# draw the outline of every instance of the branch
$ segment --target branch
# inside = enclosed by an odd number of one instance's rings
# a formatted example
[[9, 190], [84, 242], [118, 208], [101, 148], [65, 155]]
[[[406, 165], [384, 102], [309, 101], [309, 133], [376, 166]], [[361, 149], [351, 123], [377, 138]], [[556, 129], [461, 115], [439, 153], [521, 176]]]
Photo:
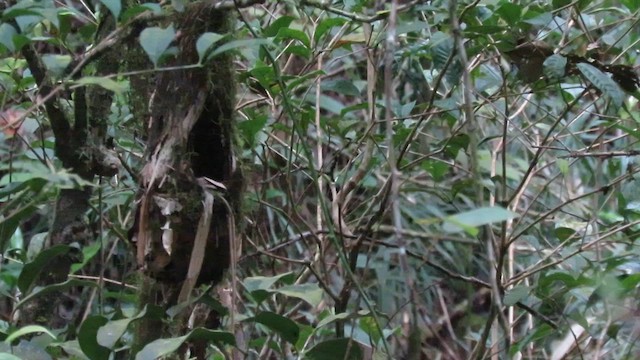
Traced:
[[[376, 15], [370, 16], [363, 16], [343, 10], [336, 8], [331, 6], [330, 2], [326, 2], [307, 0], [303, 0], [299, 2], [301, 5], [313, 7], [319, 9], [345, 17], [357, 22], [367, 23], [371, 23], [380, 20], [388, 18], [390, 14], [389, 10], [376, 11]], [[397, 12], [401, 12], [407, 10], [420, 1], [414, 0], [397, 7]]]
[[567, 155], [562, 155], [557, 158], [578, 158], [589, 157], [606, 158], [628, 156], [640, 156], [640, 150], [630, 150], [628, 151], [620, 151], [598, 152], [572, 152]]
[[[55, 94], [62, 90], [62, 86], [52, 87], [47, 78], [46, 68], [34, 50], [32, 45], [27, 45], [22, 48], [21, 53], [27, 62], [29, 69], [33, 75], [40, 92], [40, 96], [45, 99], [44, 104], [54, 134], [57, 139], [70, 139], [71, 131], [69, 122], [62, 111], [58, 108], [58, 104], [54, 99]], [[68, 143], [64, 143], [60, 141], [56, 141], [56, 151], [62, 154], [66, 153], [69, 147]], [[65, 166], [68, 166], [65, 157], [59, 155]], [[30, 112], [28, 111], [20, 117], [25, 118]]]

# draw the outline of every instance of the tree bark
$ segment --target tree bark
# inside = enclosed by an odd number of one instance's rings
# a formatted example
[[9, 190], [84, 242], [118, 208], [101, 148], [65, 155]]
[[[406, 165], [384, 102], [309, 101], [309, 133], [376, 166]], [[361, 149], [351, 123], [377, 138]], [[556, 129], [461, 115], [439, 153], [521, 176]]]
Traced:
[[[133, 231], [136, 244], [136, 256], [141, 275], [140, 307], [147, 306], [159, 307], [165, 310], [179, 302], [179, 294], [192, 289], [187, 285], [218, 284], [228, 266], [230, 259], [230, 236], [229, 221], [237, 211], [242, 183], [233, 158], [233, 122], [235, 84], [230, 55], [219, 55], [201, 67], [188, 66], [199, 63], [195, 43], [204, 32], [227, 34], [232, 30], [233, 16], [229, 10], [217, 10], [214, 3], [190, 4], [183, 13], [178, 13], [173, 20], [177, 35], [175, 41], [179, 51], [161, 65], [177, 68], [177, 70], [160, 72], [155, 75], [149, 110], [148, 135], [144, 166], [139, 177], [140, 187], [139, 206]], [[152, 340], [164, 336], [184, 335], [186, 323], [173, 324], [170, 328], [156, 319], [148, 318], [138, 322], [133, 353]], [[206, 224], [203, 258], [198, 262], [192, 253], [198, 257], [197, 244], [203, 245], [196, 239], [202, 235], [202, 224]], [[204, 206], [207, 196], [214, 196], [213, 206]], [[201, 221], [209, 214], [210, 223]], [[136, 83], [141, 89], [146, 86], [142, 83]], [[210, 184], [223, 184], [219, 188]]]

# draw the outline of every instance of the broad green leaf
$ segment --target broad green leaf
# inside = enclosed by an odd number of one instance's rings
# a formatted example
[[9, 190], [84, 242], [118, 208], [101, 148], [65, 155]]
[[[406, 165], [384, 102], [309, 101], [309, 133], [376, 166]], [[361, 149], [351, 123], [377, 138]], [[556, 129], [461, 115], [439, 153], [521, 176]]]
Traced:
[[543, 65], [544, 69], [544, 73], [550, 78], [561, 78], [565, 76], [567, 60], [563, 55], [555, 54], [550, 56], [544, 61]]
[[332, 28], [338, 26], [342, 26], [346, 21], [344, 18], [329, 18], [321, 21], [318, 25], [315, 30], [314, 37], [316, 44], [322, 36], [326, 33]]
[[447, 61], [452, 54], [454, 42], [452, 38], [447, 34], [440, 32], [436, 32], [433, 37], [431, 50], [433, 59], [433, 64], [434, 68], [438, 70], [442, 70]]
[[[576, 230], [568, 227], [561, 226], [554, 228], [554, 233], [556, 236], [560, 241], [564, 241], [572, 237], [576, 234]], [[577, 237], [574, 237], [574, 240], [577, 240]]]
[[307, 46], [302, 45], [298, 45], [292, 44], [294, 45], [287, 46], [284, 51], [285, 52], [283, 53], [296, 55], [306, 59], [309, 59], [311, 55], [311, 51], [309, 47]]
[[280, 274], [272, 277], [261, 277], [263, 276], [249, 277], [244, 279], [243, 284], [246, 290], [250, 292], [257, 290], [268, 290], [276, 283], [281, 280], [284, 280], [288, 278], [291, 279], [294, 275], [292, 272]]
[[96, 287], [99, 285], [95, 282], [86, 280], [81, 280], [73, 278], [61, 283], [59, 283], [42, 287], [36, 287], [29, 295], [25, 297], [19, 302], [15, 306], [15, 310], [21, 307], [25, 304], [31, 301], [35, 298], [45, 294], [62, 291], [70, 288], [77, 287]]
[[[15, 233], [18, 228], [25, 220], [29, 218], [38, 210], [33, 201], [7, 214], [8, 217], [0, 217], [0, 251], [4, 251], [5, 246]], [[24, 193], [20, 197], [27, 197], [32, 194]]]
[[136, 354], [136, 360], [154, 360], [164, 355], [167, 355], [175, 352], [186, 340], [188, 336], [187, 335], [175, 338], [161, 339], [156, 340], [146, 345], [141, 351]]
[[513, 357], [517, 353], [523, 349], [529, 344], [534, 341], [542, 339], [547, 338], [552, 335], [556, 332], [550, 325], [543, 323], [531, 331], [519, 341], [515, 344], [509, 349], [509, 355]]
[[522, 8], [520, 5], [509, 2], [503, 2], [502, 5], [495, 11], [509, 24], [514, 24], [520, 21], [522, 13]]
[[284, 15], [286, 16], [279, 16], [276, 20], [263, 30], [264, 36], [269, 37], [273, 37], [277, 35], [280, 29], [289, 27], [289, 26], [295, 18], [292, 16]]
[[14, 27], [7, 23], [2, 23], [0, 26], [0, 44], [4, 45], [10, 52], [16, 51], [16, 48], [13, 39], [17, 32]]
[[519, 215], [506, 209], [499, 207], [483, 207], [457, 214], [446, 218], [442, 227], [444, 231], [449, 233], [458, 232], [472, 228], [498, 222], [506, 221], [518, 217]]
[[294, 29], [286, 28], [281, 28], [275, 38], [276, 40], [285, 39], [292, 39], [300, 41], [307, 49], [310, 45], [310, 41], [306, 33], [302, 31]]
[[18, 287], [23, 294], [27, 294], [30, 288], [41, 272], [50, 270], [50, 267], [55, 266], [55, 262], [59, 256], [65, 255], [70, 252], [79, 253], [78, 249], [69, 245], [59, 244], [51, 247], [39, 253], [37, 257], [32, 262], [25, 264], [18, 281]]
[[287, 296], [301, 299], [308, 303], [314, 307], [318, 306], [322, 299], [323, 292], [321, 288], [316, 284], [312, 283], [304, 283], [304, 284], [284, 286], [273, 290], [273, 291]]
[[408, 33], [412, 33], [419, 32], [422, 30], [427, 29], [429, 28], [429, 24], [423, 21], [415, 21], [411, 22], [403, 22], [399, 24], [396, 30], [396, 34], [399, 35]]
[[151, 11], [154, 15], [159, 15], [163, 13], [163, 10], [160, 4], [146, 2], [148, 3], [144, 3], [144, 4], [132, 6], [125, 9], [124, 13], [122, 15], [122, 21], [128, 20], [146, 11]]
[[440, 161], [429, 159], [421, 162], [421, 168], [425, 170], [437, 181], [442, 180], [451, 168], [451, 165], [443, 161]]
[[100, 0], [100, 1], [112, 14], [116, 20], [117, 20], [120, 14], [122, 8], [121, 4], [121, 0]]
[[212, 46], [224, 37], [223, 35], [215, 33], [210, 32], [206, 32], [201, 35], [196, 42], [196, 48], [199, 58], [200, 63], [204, 63], [207, 58], [207, 54], [211, 49]]
[[297, 343], [294, 346], [297, 351], [302, 351], [305, 347], [306, 344], [309, 339], [314, 333], [314, 327], [308, 325], [300, 324], [299, 323], [300, 329], [300, 334], [299, 334]]
[[468, 148], [470, 141], [469, 135], [463, 133], [459, 133], [453, 137], [448, 140], [444, 149], [445, 154], [452, 158], [457, 158], [459, 150], [465, 150]]
[[508, 289], [503, 298], [504, 305], [508, 306], [512, 306], [526, 298], [530, 292], [530, 288], [525, 286], [517, 286], [509, 290]]
[[142, 318], [146, 315], [146, 306], [139, 314], [134, 317], [119, 320], [111, 321], [101, 325], [97, 331], [96, 335], [97, 343], [101, 346], [106, 348], [113, 349], [119, 339], [123, 336], [131, 322], [135, 321]]
[[624, 93], [616, 82], [607, 75], [597, 68], [587, 63], [578, 63], [576, 66], [585, 77], [608, 98], [611, 100], [614, 105], [618, 107], [621, 106], [624, 100]]
[[556, 164], [561, 173], [565, 176], [568, 176], [569, 174], [569, 161], [565, 159], [557, 159], [556, 162]]
[[174, 338], [160, 339], [154, 341], [146, 345], [141, 351], [137, 353], [135, 359], [138, 360], [155, 360], [163, 356], [174, 353], [185, 341], [197, 339], [210, 341], [227, 345], [235, 345], [235, 339], [234, 335], [228, 332], [214, 330], [210, 330], [202, 328], [196, 328], [188, 334], [184, 336]]
[[553, 15], [548, 12], [544, 12], [546, 13], [537, 14], [534, 16], [530, 16], [534, 14], [532, 13], [526, 13], [527, 17], [524, 18], [523, 21], [524, 22], [531, 25], [538, 26], [548, 26], [548, 25], [553, 23]]
[[393, 335], [394, 331], [390, 329], [382, 329], [382, 335], [380, 329], [373, 316], [363, 316], [358, 321], [360, 328], [370, 337], [374, 344], [378, 344], [383, 336], [385, 339], [392, 335]]
[[298, 340], [300, 329], [297, 323], [287, 318], [275, 313], [267, 311], [264, 311], [252, 318], [245, 320], [248, 321], [254, 321], [266, 326], [280, 335], [282, 339], [294, 345]]
[[571, 0], [552, 0], [552, 5], [554, 9], [554, 10], [559, 8], [564, 7], [570, 4], [571, 2]]
[[65, 351], [69, 355], [71, 356], [71, 359], [77, 359], [79, 360], [87, 358], [81, 349], [78, 340], [65, 341], [67, 342], [58, 343], [50, 345], [50, 347], [54, 348], [58, 347]]
[[122, 82], [118, 82], [110, 78], [106, 77], [100, 77], [86, 76], [74, 82], [79, 85], [97, 85], [102, 87], [107, 90], [111, 91], [117, 94], [121, 94], [127, 90], [127, 87]]
[[267, 124], [268, 120], [268, 116], [265, 114], [256, 114], [247, 120], [239, 122], [237, 125], [239, 132], [248, 143], [249, 147], [252, 148], [256, 145], [256, 139], [258, 134], [264, 129]]
[[268, 45], [272, 43], [269, 39], [244, 39], [242, 40], [237, 40], [228, 42], [222, 45], [214, 50], [211, 55], [212, 57], [223, 53], [232, 50], [239, 48], [252, 47], [257, 47], [261, 45]]
[[338, 359], [349, 360], [360, 360], [364, 358], [363, 352], [359, 344], [352, 339], [342, 338], [327, 340], [316, 345], [304, 354], [302, 358], [305, 360], [334, 360]]
[[354, 85], [352, 81], [344, 79], [337, 79], [339, 80], [334, 80], [322, 81], [321, 86], [322, 90], [327, 91], [333, 91], [337, 93], [349, 96], [359, 96], [360, 92], [358, 88]]
[[7, 182], [4, 186], [0, 187], [0, 201], [5, 202], [9, 201], [8, 197], [10, 196], [14, 198], [22, 191], [26, 189], [30, 190], [34, 193], [41, 191], [43, 187], [46, 183], [46, 180], [39, 178], [34, 178], [27, 181], [13, 182]]
[[75, 273], [81, 269], [92, 259], [97, 255], [102, 245], [100, 241], [94, 241], [93, 243], [83, 247], [82, 250], [82, 260], [80, 263], [76, 263], [71, 266], [71, 273]]
[[104, 325], [108, 323], [108, 319], [102, 316], [96, 315], [90, 316], [84, 320], [79, 329], [77, 337], [80, 347], [84, 353], [86, 355], [92, 360], [108, 360], [111, 352], [108, 348], [103, 346], [98, 343], [97, 335], [100, 328]]
[[168, 48], [175, 36], [175, 31], [173, 25], [171, 25], [165, 29], [158, 27], [152, 27], [144, 29], [141, 33], [139, 39], [141, 46], [152, 62], [156, 67], [160, 58]]
[[37, 333], [42, 333], [46, 334], [52, 338], [52, 339], [56, 339], [56, 336], [48, 329], [42, 326], [38, 325], [27, 325], [15, 331], [8, 335], [4, 342], [7, 344], [11, 344], [15, 340], [25, 335]]
[[44, 64], [51, 74], [52, 74], [56, 77], [59, 77], [63, 75], [64, 71], [68, 65], [71, 61], [71, 56], [67, 55], [45, 54], [41, 57]]
[[350, 317], [350, 313], [340, 313], [338, 314], [331, 314], [320, 320], [316, 326], [316, 329], [318, 329], [337, 320], [342, 320], [346, 319]]

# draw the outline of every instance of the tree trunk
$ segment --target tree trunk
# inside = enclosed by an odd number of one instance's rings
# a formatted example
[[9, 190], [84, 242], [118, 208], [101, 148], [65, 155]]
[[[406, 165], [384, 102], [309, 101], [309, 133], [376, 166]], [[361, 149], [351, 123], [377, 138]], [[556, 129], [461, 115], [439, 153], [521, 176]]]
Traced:
[[[177, 54], [162, 64], [178, 70], [157, 72], [152, 88], [149, 113], [148, 141], [145, 153], [146, 163], [139, 178], [141, 190], [139, 197], [139, 205], [133, 230], [137, 253], [136, 257], [141, 274], [140, 306], [156, 306], [165, 309], [187, 299], [194, 286], [201, 284], [217, 284], [230, 262], [230, 221], [237, 210], [241, 187], [233, 156], [233, 118], [235, 85], [231, 59], [228, 55], [218, 56], [202, 67], [179, 68], [198, 63], [199, 59], [195, 44], [200, 35], [206, 32], [225, 34], [231, 31], [233, 23], [230, 11], [216, 10], [214, 4], [203, 4], [193, 4], [173, 19], [173, 25], [176, 29]], [[183, 335], [186, 325], [182, 323], [163, 328], [163, 322], [148, 318], [138, 322], [133, 354], [148, 342], [161, 336]], [[145, 88], [144, 84], [138, 83], [139, 88]]]

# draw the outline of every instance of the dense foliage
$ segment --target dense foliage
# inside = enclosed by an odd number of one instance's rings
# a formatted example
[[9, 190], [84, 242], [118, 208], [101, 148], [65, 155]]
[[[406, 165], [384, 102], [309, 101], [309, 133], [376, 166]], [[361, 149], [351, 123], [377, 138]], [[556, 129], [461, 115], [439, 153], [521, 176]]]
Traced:
[[[632, 359], [640, 357], [638, 314], [640, 203], [637, 197], [638, 116], [638, 56], [640, 3], [632, 0], [460, 1], [213, 1], [236, 16], [233, 33], [207, 32], [197, 35], [197, 63], [172, 66], [182, 34], [171, 21], [200, 1], [176, 0], [144, 4], [122, 0], [82, 1], [24, 0], [4, 5], [0, 27], [0, 89], [2, 137], [0, 312], [0, 358], [53, 359], [155, 358], [189, 350], [183, 345], [206, 341], [208, 358], [299, 358], [313, 359], [408, 358]], [[200, 285], [186, 301], [164, 310], [141, 306], [136, 250], [131, 238], [148, 135], [147, 112], [138, 109], [154, 95], [140, 93], [136, 80], [161, 73], [206, 67], [220, 57], [233, 56], [236, 75], [235, 154], [245, 182], [228, 275], [216, 286]], [[79, 114], [78, 89], [108, 92], [107, 115], [88, 129], [104, 128], [104, 153], [113, 172], [79, 172], [59, 156], [75, 140], [61, 136], [47, 104], [55, 96], [64, 114]], [[66, 190], [91, 189], [91, 198], [82, 220], [90, 225], [65, 245], [49, 246], [56, 199]], [[219, 328], [193, 326], [147, 344], [134, 345], [135, 324], [149, 317], [169, 324], [206, 307], [220, 314]], [[21, 320], [21, 309], [45, 294], [64, 294], [70, 312], [63, 327]], [[42, 285], [35, 280], [51, 266], [49, 259], [64, 252], [74, 261], [63, 281]], [[99, 62], [103, 53], [122, 65], [113, 73], [106, 72]], [[39, 59], [47, 74], [38, 74], [31, 59]], [[107, 33], [102, 30], [107, 18], [116, 20]], [[80, 158], [97, 156], [88, 149]]]

